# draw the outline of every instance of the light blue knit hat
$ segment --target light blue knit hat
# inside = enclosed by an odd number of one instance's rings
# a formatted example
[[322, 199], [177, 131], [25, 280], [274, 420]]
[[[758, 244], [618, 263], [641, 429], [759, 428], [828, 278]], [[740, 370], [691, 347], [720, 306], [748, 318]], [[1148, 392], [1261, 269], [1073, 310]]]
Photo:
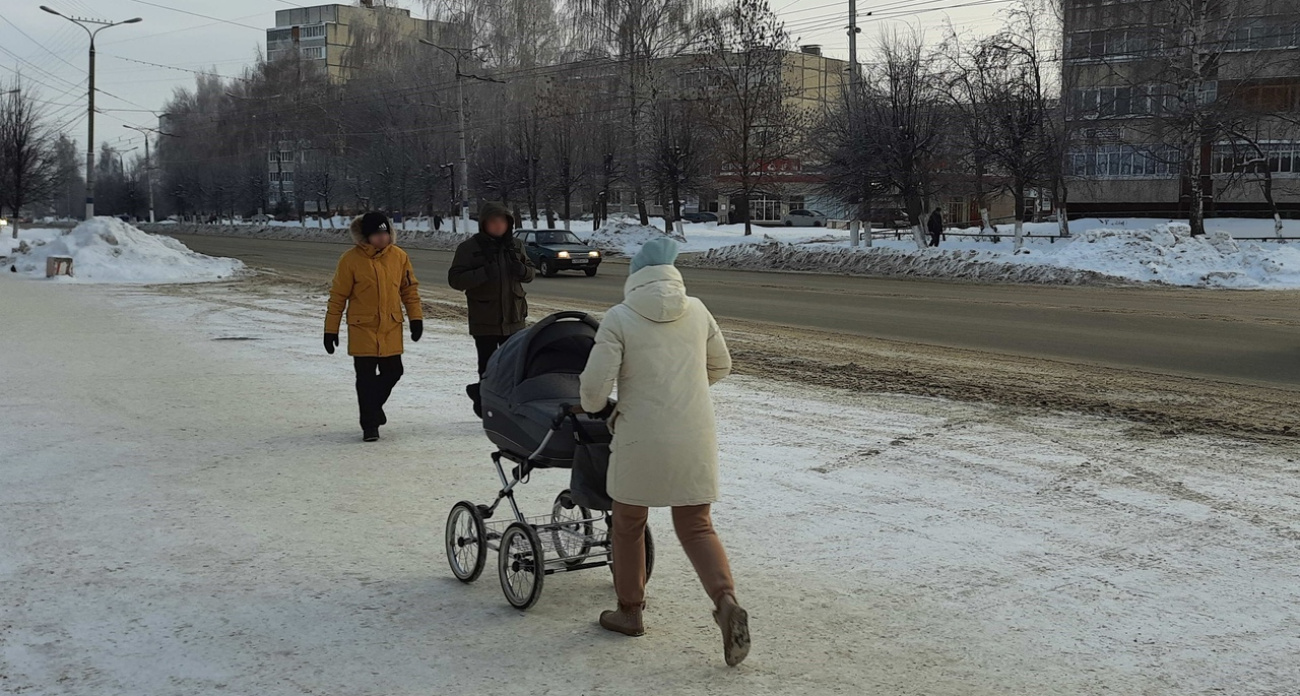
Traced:
[[673, 265], [679, 253], [679, 246], [676, 241], [668, 237], [660, 237], [647, 242], [633, 258], [630, 265], [630, 274], [634, 274], [645, 267], [661, 265]]

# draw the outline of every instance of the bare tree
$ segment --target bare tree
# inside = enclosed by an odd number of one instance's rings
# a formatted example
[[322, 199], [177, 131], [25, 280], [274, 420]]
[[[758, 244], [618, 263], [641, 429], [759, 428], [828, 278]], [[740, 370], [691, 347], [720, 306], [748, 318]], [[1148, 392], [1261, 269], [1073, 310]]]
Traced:
[[878, 61], [865, 71], [862, 90], [845, 90], [839, 108], [829, 114], [815, 134], [814, 142], [827, 180], [823, 189], [848, 203], [887, 196], [901, 200], [919, 249], [926, 246], [923, 228], [926, 207], [937, 192], [936, 173], [948, 160], [945, 143], [952, 111], [948, 105], [944, 80], [918, 35], [882, 35]]
[[645, 179], [653, 123], [650, 111], [663, 89], [662, 65], [658, 59], [680, 55], [698, 45], [708, 8], [704, 0], [572, 0], [569, 5], [574, 26], [582, 28], [578, 38], [590, 53], [602, 52], [616, 58], [622, 67], [620, 99], [625, 110], [626, 136], [630, 145], [625, 175], [632, 187], [641, 223], [649, 225]]
[[654, 135], [649, 164], [654, 191], [664, 210], [665, 231], [685, 241], [680, 225], [683, 196], [696, 193], [707, 183], [711, 160], [711, 138], [696, 125], [702, 122], [700, 103], [680, 100], [666, 100], [656, 106], [654, 114]]
[[711, 24], [710, 50], [702, 59], [702, 97], [712, 97], [708, 120], [717, 140], [718, 160], [725, 175], [735, 180], [746, 235], [752, 234], [750, 201], [758, 191], [775, 184], [774, 165], [799, 153], [803, 147], [803, 136], [813, 117], [797, 103], [802, 85], [786, 80], [786, 50], [791, 43], [783, 25], [771, 9], [767, 0], [732, 0]]
[[15, 218], [12, 236], [17, 239], [19, 226], [17, 220], [26, 206], [46, 198], [56, 180], [56, 165], [48, 129], [41, 116], [37, 102], [25, 88], [18, 78], [3, 86], [6, 94], [0, 95], [0, 210], [7, 208]]
[[[954, 94], [955, 106], [968, 122], [979, 125], [965, 128], [965, 135], [972, 140], [980, 161], [990, 163], [1005, 182], [1003, 186], [1012, 196], [1015, 204], [1015, 248], [1018, 252], [1023, 246], [1023, 224], [1029, 187], [1041, 187], [1050, 183], [1054, 159], [1049, 123], [1053, 102], [1045, 66], [1050, 60], [1041, 52], [1032, 19], [1021, 13], [1007, 28], [978, 42], [957, 58], [958, 77], [954, 82], [961, 87]], [[977, 178], [982, 176], [981, 168], [977, 167]]]

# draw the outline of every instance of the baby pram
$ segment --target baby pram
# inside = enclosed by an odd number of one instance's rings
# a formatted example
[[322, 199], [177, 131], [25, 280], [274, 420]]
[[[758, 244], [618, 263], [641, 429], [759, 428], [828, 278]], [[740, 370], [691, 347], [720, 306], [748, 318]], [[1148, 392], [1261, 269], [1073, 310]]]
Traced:
[[[593, 348], [599, 322], [583, 312], [560, 312], [511, 337], [492, 358], [481, 384], [484, 431], [498, 450], [491, 456], [502, 488], [490, 506], [461, 501], [451, 508], [446, 527], [446, 550], [452, 573], [464, 583], [474, 582], [484, 569], [488, 550], [497, 551], [499, 579], [506, 598], [515, 608], [528, 609], [537, 602], [547, 575], [610, 565], [611, 549], [609, 532], [611, 502], [604, 491], [611, 439], [605, 420], [580, 412], [579, 377]], [[535, 469], [570, 469], [570, 486], [556, 496], [549, 516], [525, 517], [515, 500], [514, 487], [529, 481]], [[653, 569], [653, 544], [649, 528], [646, 532], [647, 578]], [[498, 521], [493, 518], [503, 500], [507, 501], [512, 515]], [[596, 530], [603, 520], [604, 530]]]

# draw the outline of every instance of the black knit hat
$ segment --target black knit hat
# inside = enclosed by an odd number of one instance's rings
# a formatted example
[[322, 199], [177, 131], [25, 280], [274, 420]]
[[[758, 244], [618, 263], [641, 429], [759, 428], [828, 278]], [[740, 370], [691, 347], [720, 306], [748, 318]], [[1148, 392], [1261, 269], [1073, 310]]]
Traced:
[[382, 213], [378, 212], [370, 212], [362, 215], [360, 227], [363, 236], [367, 238], [377, 233], [391, 233], [391, 225], [388, 218]]

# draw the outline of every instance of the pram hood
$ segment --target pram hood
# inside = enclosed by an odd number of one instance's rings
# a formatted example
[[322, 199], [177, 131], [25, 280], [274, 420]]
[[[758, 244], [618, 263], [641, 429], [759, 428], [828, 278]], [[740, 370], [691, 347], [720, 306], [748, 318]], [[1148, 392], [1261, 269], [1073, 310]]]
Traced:
[[565, 393], [543, 394], [523, 383], [548, 374], [580, 374], [585, 365], [600, 324], [587, 313], [573, 311], [553, 314], [528, 329], [513, 336], [495, 353], [482, 380], [481, 389], [484, 395], [492, 395], [509, 404], [517, 404], [541, 398], [565, 398], [571, 396]]
[[[543, 451], [539, 450], [564, 406], [580, 403], [580, 377], [593, 347], [599, 322], [583, 312], [563, 312], [548, 317], [532, 327], [511, 337], [491, 359], [481, 383], [485, 433], [501, 450], [517, 458], [533, 455], [532, 464], [539, 466], [570, 466], [574, 453], [574, 434], [572, 422], [566, 420], [559, 435], [550, 439]], [[592, 422], [593, 430], [606, 431], [605, 424]], [[586, 424], [591, 420], [583, 415], [580, 419]]]

